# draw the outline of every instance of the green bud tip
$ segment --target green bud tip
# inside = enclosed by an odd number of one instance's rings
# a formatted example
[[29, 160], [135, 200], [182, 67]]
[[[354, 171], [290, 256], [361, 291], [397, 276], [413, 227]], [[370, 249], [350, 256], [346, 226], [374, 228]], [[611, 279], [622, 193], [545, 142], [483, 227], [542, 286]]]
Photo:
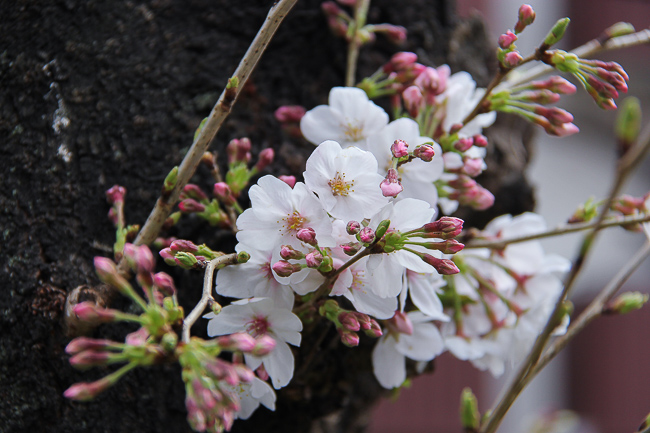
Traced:
[[175, 186], [177, 182], [178, 172], [178, 166], [175, 166], [169, 173], [166, 177], [164, 181], [164, 184], [163, 188], [164, 192], [169, 193]]
[[461, 422], [464, 429], [476, 430], [479, 428], [480, 414], [478, 410], [478, 404], [475, 396], [470, 388], [464, 388], [461, 395], [460, 410]]
[[638, 137], [641, 126], [641, 120], [642, 116], [640, 103], [638, 99], [634, 97], [629, 97], [624, 100], [619, 113], [616, 124], [616, 131], [617, 139], [624, 145], [628, 146], [634, 142]]
[[635, 32], [635, 28], [631, 23], [625, 22], [618, 22], [605, 30], [604, 35], [608, 38], [612, 38], [627, 35]]
[[544, 40], [544, 45], [549, 47], [555, 44], [561, 40], [564, 35], [567, 28], [570, 22], [570, 18], [566, 17], [557, 21], [548, 34]]
[[237, 254], [237, 262], [241, 264], [244, 263], [246, 263], [250, 258], [250, 254], [244, 251], [242, 251]]
[[618, 314], [626, 314], [632, 311], [642, 308], [644, 304], [648, 301], [650, 295], [637, 292], [628, 292], [620, 295], [614, 300], [610, 308], [611, 311]]
[[237, 88], [239, 85], [239, 78], [235, 76], [235, 77], [230, 78], [228, 79], [228, 83], [226, 87], [226, 89], [230, 89]]

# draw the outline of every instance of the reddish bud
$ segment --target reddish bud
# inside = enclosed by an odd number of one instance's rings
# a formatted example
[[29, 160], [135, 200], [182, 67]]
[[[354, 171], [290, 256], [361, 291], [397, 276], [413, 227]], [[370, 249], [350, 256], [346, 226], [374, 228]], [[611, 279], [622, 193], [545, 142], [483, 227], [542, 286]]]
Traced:
[[517, 37], [512, 31], [508, 30], [507, 32], [499, 36], [498, 41], [499, 46], [503, 49], [506, 49], [512, 45], [517, 39]]
[[83, 351], [89, 350], [93, 350], [104, 349], [114, 346], [116, 343], [110, 340], [102, 339], [97, 339], [85, 337], [78, 337], [74, 339], [66, 346], [65, 351], [68, 354], [73, 355]]
[[409, 86], [402, 92], [402, 96], [404, 103], [406, 109], [410, 116], [414, 118], [417, 117], [424, 103], [424, 99], [421, 90], [416, 86]]
[[316, 234], [313, 228], [309, 227], [307, 228], [301, 229], [297, 231], [296, 237], [301, 241], [310, 245], [315, 246], [317, 245]]
[[171, 296], [175, 294], [176, 290], [174, 282], [171, 276], [164, 272], [159, 272], [154, 275], [153, 281], [156, 287], [163, 293], [167, 296]]
[[178, 205], [179, 209], [184, 213], [197, 213], [205, 211], [205, 206], [193, 199], [189, 198], [181, 201]]
[[285, 260], [295, 259], [295, 260], [304, 258], [305, 257], [304, 253], [301, 252], [296, 250], [292, 247], [289, 245], [282, 245], [280, 251], [280, 256]]
[[317, 251], [312, 251], [305, 256], [306, 263], [309, 268], [318, 268], [321, 264], [323, 262], [323, 258], [322, 254]]
[[69, 362], [73, 367], [77, 368], [82, 369], [99, 366], [107, 364], [111, 356], [110, 352], [86, 350], [76, 354], [70, 358]]
[[275, 340], [270, 336], [264, 335], [257, 338], [255, 347], [252, 353], [255, 356], [264, 356], [268, 354], [275, 348], [276, 344]]
[[303, 268], [298, 264], [292, 264], [286, 261], [279, 261], [272, 265], [273, 272], [274, 270], [278, 276], [283, 277], [287, 277], [291, 275], [296, 272], [300, 271]]
[[73, 385], [65, 391], [63, 395], [67, 398], [78, 401], [86, 401], [92, 399], [112, 385], [111, 381], [106, 378], [104, 378], [97, 381], [89, 383], [78, 383]]
[[213, 190], [213, 194], [223, 203], [227, 206], [231, 206], [235, 203], [235, 199], [230, 188], [228, 184], [224, 182], [218, 182], [214, 184]]
[[368, 244], [372, 243], [375, 239], [375, 234], [374, 230], [369, 227], [363, 227], [358, 234], [358, 239], [362, 242], [366, 244]]
[[349, 256], [354, 256], [361, 249], [362, 245], [356, 242], [352, 242], [345, 244], [341, 245], [341, 247], [344, 253]]
[[293, 176], [282, 175], [278, 178], [287, 184], [292, 188], [295, 186], [296, 182], [296, 178]]
[[73, 311], [80, 320], [97, 323], [106, 323], [114, 321], [116, 316], [115, 310], [111, 310], [97, 307], [94, 303], [86, 301], [78, 304], [73, 308]]
[[417, 147], [416, 148], [413, 153], [415, 156], [426, 162], [431, 162], [435, 154], [435, 150], [433, 146], [426, 144], [424, 144]]
[[187, 184], [183, 189], [184, 194], [189, 198], [194, 199], [198, 201], [207, 200], [208, 198], [207, 196], [199, 186], [194, 184]]
[[345, 345], [349, 347], [354, 347], [358, 346], [359, 342], [359, 337], [355, 332], [344, 330], [346, 329], [340, 328], [339, 327], [338, 331], [340, 335], [342, 343]]
[[112, 205], [119, 202], [123, 202], [127, 190], [123, 186], [115, 185], [106, 191], [106, 196], [108, 203]]
[[423, 261], [430, 265], [434, 267], [439, 274], [444, 275], [451, 275], [456, 274], [460, 272], [458, 268], [452, 260], [444, 259], [440, 259], [428, 254], [423, 254], [421, 257]]
[[255, 167], [256, 171], [261, 171], [273, 162], [274, 156], [274, 150], [271, 148], [266, 148], [261, 151], [259, 155], [259, 159]]
[[409, 335], [413, 335], [413, 325], [408, 315], [400, 311], [396, 311], [394, 315], [388, 322], [388, 326], [399, 333]]
[[383, 334], [381, 327], [378, 322], [374, 319], [370, 319], [370, 321], [369, 328], [364, 331], [366, 335], [373, 338], [377, 338], [382, 336]]
[[454, 254], [460, 251], [464, 248], [464, 244], [461, 243], [454, 239], [446, 240], [442, 242], [433, 242], [428, 244], [427, 249], [433, 249], [441, 251], [444, 254]]
[[464, 165], [462, 169], [465, 174], [472, 177], [476, 177], [482, 173], [484, 161], [480, 158], [465, 158]]
[[535, 19], [536, 15], [532, 7], [527, 4], [525, 4], [520, 7], [518, 14], [518, 20], [515, 27], [515, 33], [521, 33], [525, 28], [525, 27], [533, 23]]
[[469, 137], [471, 138], [462, 138], [455, 142], [453, 146], [454, 146], [454, 148], [460, 152], [464, 152], [470, 149], [473, 145], [473, 138]]
[[417, 60], [417, 54], [410, 52], [398, 52], [392, 56], [390, 60], [383, 68], [384, 72], [389, 73], [397, 71], [402, 71], [411, 67]]
[[349, 331], [359, 331], [361, 328], [359, 321], [354, 313], [347, 312], [343, 312], [338, 315], [338, 320], [341, 324], [343, 328]]
[[293, 105], [295, 106], [281, 106], [275, 111], [274, 115], [276, 119], [281, 123], [298, 123], [306, 113], [306, 109], [301, 106]]
[[346, 232], [350, 235], [356, 235], [361, 229], [361, 225], [359, 222], [355, 221], [349, 221], [346, 226]]
[[398, 178], [398, 174], [396, 169], [390, 168], [385, 179], [380, 183], [380, 187], [382, 194], [386, 197], [395, 197], [404, 190]]
[[516, 51], [513, 51], [506, 54], [503, 61], [504, 66], [508, 67], [509, 68], [513, 68], [520, 64], [523, 60], [523, 58], [520, 54], [520, 53]]
[[[172, 242], [170, 246], [171, 251], [176, 252], [186, 252], [193, 253], [198, 252], [198, 247], [192, 242], [188, 240], [179, 239]], [[161, 253], [162, 256], [162, 250]]]
[[240, 332], [232, 334], [223, 336], [217, 338], [217, 342], [222, 349], [229, 351], [234, 351], [251, 352], [255, 348], [256, 344], [256, 340], [250, 335], [246, 333]]
[[399, 140], [399, 139], [394, 141], [394, 142], [391, 146], [391, 151], [393, 155], [393, 157], [398, 158], [400, 158], [408, 156], [408, 144], [403, 140]]

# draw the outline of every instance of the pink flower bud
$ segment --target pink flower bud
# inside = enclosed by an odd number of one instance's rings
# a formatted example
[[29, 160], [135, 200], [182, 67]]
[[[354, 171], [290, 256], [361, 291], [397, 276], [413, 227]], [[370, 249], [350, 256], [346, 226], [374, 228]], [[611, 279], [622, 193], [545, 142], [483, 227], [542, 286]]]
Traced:
[[167, 265], [174, 266], [176, 265], [175, 258], [175, 257], [171, 249], [172, 248], [165, 248], [159, 252], [159, 254], [164, 260]]
[[312, 251], [305, 256], [306, 263], [309, 268], [318, 268], [321, 264], [323, 262], [323, 258], [322, 254], [317, 251]]
[[116, 345], [117, 343], [110, 340], [102, 339], [97, 339], [85, 337], [78, 337], [74, 339], [66, 346], [65, 351], [68, 354], [73, 355], [86, 350], [92, 350], [105, 349]]
[[199, 186], [194, 184], [187, 184], [183, 189], [183, 193], [188, 197], [194, 199], [198, 201], [207, 200], [208, 198], [207, 196]]
[[159, 272], [154, 275], [153, 281], [156, 287], [167, 296], [171, 296], [175, 294], [176, 290], [173, 278], [168, 274], [164, 272]]
[[145, 244], [140, 246], [136, 247], [136, 255], [135, 259], [136, 265], [138, 272], [152, 272], [155, 268], [155, 260], [151, 251]]
[[266, 335], [262, 335], [256, 339], [256, 345], [252, 353], [255, 356], [264, 356], [270, 353], [274, 349], [276, 345], [276, 341], [270, 336]]
[[412, 66], [417, 60], [417, 54], [410, 52], [398, 52], [392, 56], [390, 60], [383, 68], [384, 72], [389, 73], [396, 71], [402, 71]]
[[341, 245], [341, 248], [345, 254], [349, 256], [353, 256], [358, 253], [362, 246], [362, 245], [356, 242], [352, 242], [345, 244]]
[[454, 148], [460, 152], [464, 152], [470, 149], [473, 145], [473, 138], [469, 137], [471, 138], [461, 138], [453, 144]]
[[252, 382], [255, 377], [255, 375], [253, 371], [245, 365], [241, 364], [233, 364], [233, 368], [236, 373], [238, 377], [240, 382], [247, 383]]
[[531, 86], [536, 89], [547, 89], [553, 92], [561, 94], [572, 94], [576, 92], [576, 87], [571, 83], [562, 77], [558, 76], [552, 76], [546, 80], [540, 81], [535, 81], [531, 83]]
[[532, 7], [527, 4], [525, 4], [520, 7], [518, 15], [518, 20], [515, 27], [515, 33], [521, 33], [525, 28], [525, 27], [533, 23], [535, 19], [536, 15]]
[[246, 163], [250, 161], [250, 157], [251, 143], [248, 138], [244, 137], [245, 138], [231, 140], [227, 147], [227, 153], [229, 157], [229, 163], [238, 162], [244, 162]]
[[396, 169], [390, 168], [385, 179], [380, 183], [380, 187], [382, 194], [386, 197], [395, 197], [404, 190], [398, 178], [398, 174]]
[[309, 227], [307, 228], [301, 229], [297, 231], [296, 237], [301, 241], [310, 245], [315, 246], [317, 245], [316, 234], [313, 228]]
[[441, 238], [447, 239], [455, 237], [459, 235], [463, 229], [463, 225], [464, 221], [462, 219], [453, 217], [443, 217], [438, 220], [424, 225], [422, 230], [426, 233], [439, 233]]
[[408, 144], [403, 140], [399, 140], [399, 139], [394, 141], [394, 142], [391, 146], [391, 151], [393, 155], [393, 157], [398, 158], [400, 158], [408, 156]]
[[104, 378], [97, 381], [89, 383], [78, 383], [73, 385], [65, 391], [63, 395], [67, 398], [78, 401], [87, 401], [92, 399], [112, 385], [111, 381], [105, 378]]
[[125, 339], [125, 343], [130, 346], [135, 346], [137, 347], [145, 345], [150, 334], [148, 332], [146, 328], [142, 327], [142, 328], [127, 335]]
[[433, 146], [426, 144], [424, 144], [417, 147], [416, 148], [413, 153], [415, 156], [426, 162], [431, 162], [435, 154], [435, 150]]
[[184, 213], [199, 213], [205, 211], [205, 206], [193, 199], [189, 198], [181, 201], [178, 205], [179, 209]]
[[260, 379], [265, 381], [269, 379], [269, 376], [265, 369], [263, 364], [255, 370], [257, 375]]
[[413, 325], [409, 317], [404, 312], [396, 311], [394, 315], [388, 322], [389, 327], [399, 333], [409, 335], [413, 335]]
[[287, 184], [292, 188], [294, 187], [296, 182], [296, 178], [294, 176], [280, 175], [279, 178], [281, 180]]
[[116, 316], [115, 314], [115, 310], [111, 310], [98, 307], [92, 302], [87, 301], [77, 304], [73, 309], [73, 311], [80, 320], [96, 323], [106, 323], [114, 321]]
[[384, 28], [384, 32], [386, 36], [393, 44], [398, 45], [402, 44], [406, 41], [407, 35], [407, 29], [401, 26], [391, 25], [386, 25]]
[[458, 199], [461, 204], [468, 205], [478, 210], [484, 210], [490, 208], [494, 203], [494, 198], [493, 194], [486, 189], [477, 184], [475, 187], [462, 192]]
[[442, 242], [433, 242], [428, 244], [427, 248], [441, 251], [444, 254], [454, 254], [460, 251], [464, 248], [464, 244], [461, 243], [454, 239], [446, 240]]
[[352, 312], [355, 316], [360, 326], [360, 329], [364, 330], [368, 330], [372, 328], [371, 321], [372, 320], [367, 314], [356, 312]]
[[255, 167], [257, 171], [261, 171], [273, 162], [274, 156], [274, 152], [272, 148], [266, 148], [261, 151], [259, 155], [259, 159]]
[[346, 330], [342, 328], [339, 328], [338, 330], [341, 338], [341, 342], [345, 345], [349, 347], [355, 347], [359, 345], [359, 336], [354, 332]]
[[375, 234], [374, 230], [369, 227], [365, 227], [359, 231], [358, 237], [360, 241], [366, 244], [368, 244], [372, 243], [375, 239]]
[[482, 173], [484, 161], [480, 158], [466, 158], [464, 162], [463, 171], [467, 175], [472, 177], [476, 177]]
[[484, 136], [484, 135], [478, 134], [473, 137], [475, 146], [484, 148], [487, 147], [488, 143], [487, 137]]
[[298, 123], [306, 113], [306, 109], [304, 107], [296, 105], [291, 106], [281, 106], [275, 111], [274, 115], [277, 120], [281, 123]]
[[180, 239], [172, 242], [170, 246], [171, 252], [188, 252], [193, 253], [198, 252], [198, 247], [192, 241]]
[[298, 264], [292, 264], [286, 261], [281, 260], [272, 265], [273, 272], [274, 270], [278, 276], [283, 277], [287, 277], [291, 275], [296, 272], [298, 272], [303, 268]]
[[[547, 133], [561, 137], [572, 135], [579, 132], [579, 128], [575, 124], [571, 123], [565, 123], [559, 126], [551, 125], [549, 128], [545, 128]], [[614, 110], [616, 107], [614, 104]]]
[[116, 203], [123, 202], [127, 190], [123, 187], [118, 185], [115, 185], [106, 191], [107, 202], [112, 205]]
[[232, 192], [228, 184], [224, 182], [218, 182], [214, 184], [213, 190], [213, 194], [223, 203], [227, 206], [231, 206], [235, 203], [235, 199], [232, 194]]
[[304, 253], [301, 252], [296, 250], [292, 247], [289, 245], [282, 245], [280, 251], [280, 256], [285, 260], [295, 259], [295, 260], [304, 258], [305, 257]]
[[440, 259], [435, 257], [428, 254], [423, 254], [421, 257], [423, 261], [430, 265], [434, 267], [439, 274], [444, 275], [451, 275], [456, 274], [460, 272], [458, 268], [452, 260], [444, 259]]
[[406, 109], [410, 116], [414, 118], [417, 117], [424, 103], [424, 99], [421, 90], [416, 86], [410, 86], [402, 92], [402, 97], [404, 101], [404, 105]]
[[370, 319], [370, 327], [366, 330], [364, 331], [366, 335], [373, 338], [377, 338], [382, 336], [383, 334], [381, 327], [378, 322], [374, 319]]
[[512, 52], [507, 53], [504, 58], [503, 65], [509, 68], [513, 68], [520, 64], [523, 60], [523, 58], [520, 54], [520, 53], [516, 51], [512, 51]]
[[464, 126], [462, 123], [458, 123], [451, 125], [450, 129], [449, 134], [455, 134], [459, 132]]
[[73, 367], [83, 369], [97, 366], [106, 365], [111, 355], [109, 352], [104, 352], [87, 350], [76, 354], [70, 358], [69, 362]]
[[349, 331], [358, 331], [362, 328], [355, 314], [348, 312], [343, 312], [338, 315], [338, 320], [343, 328]]
[[508, 30], [506, 33], [499, 36], [498, 41], [499, 46], [503, 49], [506, 49], [512, 45], [517, 39], [517, 37], [512, 31]]
[[216, 339], [219, 345], [223, 350], [232, 351], [251, 352], [255, 348], [256, 342], [255, 338], [248, 334], [241, 332], [236, 333], [219, 337]]
[[361, 230], [361, 226], [359, 222], [355, 221], [349, 221], [346, 226], [346, 232], [350, 235], [356, 235]]
[[107, 258], [98, 256], [94, 258], [94, 264], [96, 272], [100, 279], [107, 284], [111, 284], [122, 278], [119, 275], [117, 268], [114, 262]]

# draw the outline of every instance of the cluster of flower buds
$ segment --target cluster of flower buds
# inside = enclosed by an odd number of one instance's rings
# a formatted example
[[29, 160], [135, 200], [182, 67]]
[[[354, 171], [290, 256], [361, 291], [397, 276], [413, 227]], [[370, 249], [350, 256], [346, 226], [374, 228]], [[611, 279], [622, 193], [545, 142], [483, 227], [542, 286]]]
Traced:
[[371, 338], [378, 338], [383, 334], [380, 325], [376, 320], [365, 314], [354, 311], [345, 310], [334, 300], [330, 299], [322, 303], [319, 308], [319, 314], [334, 323], [339, 334], [343, 344], [349, 347], [354, 347], [359, 345], [359, 337], [358, 332], [362, 331]]
[[[168, 247], [162, 249], [159, 253], [167, 265], [172, 266], [178, 266], [184, 269], [203, 269], [209, 261], [223, 254], [212, 250], [204, 244], [198, 246], [189, 240], [177, 239], [172, 241]], [[237, 255], [238, 263], [245, 263], [249, 258], [248, 253], [242, 252]]]
[[198, 186], [194, 184], [188, 184], [183, 189], [180, 196], [181, 200], [178, 205], [180, 211], [184, 214], [194, 213], [198, 216], [204, 219], [214, 226], [227, 226], [230, 222], [228, 216], [225, 211], [220, 208], [219, 202], [215, 199], [210, 200], [205, 192]]
[[[183, 369], [183, 378], [186, 389], [186, 406], [188, 413], [188, 421], [195, 431], [220, 432], [230, 430], [238, 412], [241, 408], [240, 398], [235, 389], [251, 382], [256, 378], [253, 371], [244, 364], [235, 361], [241, 357], [235, 356], [238, 353], [246, 353], [256, 356], [265, 356], [275, 347], [275, 342], [271, 337], [263, 336], [256, 339], [245, 333], [236, 333], [208, 341], [192, 338], [189, 343], [178, 347], [177, 352], [178, 359]], [[229, 362], [217, 357], [222, 351], [236, 352], [233, 356], [234, 362]]]
[[576, 90], [575, 86], [560, 76], [554, 76], [542, 81], [535, 81], [513, 88], [497, 92], [490, 97], [491, 109], [519, 115], [544, 128], [548, 134], [558, 136], [565, 136], [573, 134], [579, 131], [578, 127], [573, 124], [573, 116], [568, 112], [557, 107], [548, 107], [547, 105], [558, 102], [562, 94], [573, 94]]
[[[338, 3], [353, 8], [355, 12], [353, 17], [332, 1], [327, 1], [321, 4], [321, 8], [326, 17], [329, 26], [334, 35], [344, 38], [348, 41], [361, 45], [374, 41], [376, 33], [383, 33], [391, 43], [399, 45], [405, 42], [407, 33], [404, 27], [390, 24], [364, 25], [366, 17], [359, 17], [358, 8], [362, 7], [360, 3], [356, 0], [339, 0]], [[367, 11], [361, 10], [362, 14], [367, 14]], [[361, 22], [357, 22], [354, 18], [359, 18]], [[354, 32], [349, 30], [354, 28]]]
[[[474, 161], [465, 161], [460, 171], [467, 174], [460, 174], [454, 179], [448, 181], [443, 187], [443, 191], [447, 198], [458, 201], [459, 204], [471, 207], [478, 210], [485, 210], [492, 206], [494, 202], [494, 197], [492, 193], [483, 187], [474, 180], [468, 174], [473, 175], [481, 172], [473, 167]], [[470, 163], [469, 167], [466, 162]]]
[[511, 69], [519, 65], [524, 59], [516, 48], [515, 42], [518, 38], [517, 35], [521, 33], [528, 25], [532, 24], [535, 18], [535, 13], [530, 5], [525, 4], [520, 7], [518, 14], [518, 18], [513, 31], [509, 30], [499, 36], [498, 43], [499, 47], [497, 51], [497, 57], [502, 68], [507, 69]]
[[125, 243], [134, 240], [140, 228], [140, 225], [132, 225], [126, 226], [124, 214], [124, 199], [126, 194], [126, 190], [123, 186], [115, 185], [106, 191], [106, 198], [111, 207], [108, 214], [110, 220], [116, 228], [116, 241], [113, 247], [113, 249], [116, 260], [120, 260], [122, 256], [122, 250]]
[[616, 109], [616, 105], [613, 99], [618, 98], [620, 92], [626, 93], [628, 89], [627, 81], [629, 77], [622, 67], [617, 62], [606, 62], [599, 60], [593, 60], [581, 59], [575, 54], [560, 50], [555, 50], [545, 53], [542, 60], [546, 63], [563, 72], [569, 73], [576, 77], [594, 100], [601, 108], [609, 110]]
[[[288, 277], [295, 273], [299, 272], [303, 269], [308, 268], [315, 269], [322, 273], [327, 273], [333, 271], [333, 260], [326, 249], [319, 248], [314, 229], [309, 227], [298, 230], [296, 236], [299, 240], [309, 247], [304, 251], [299, 251], [289, 245], [282, 245], [280, 251], [281, 260], [273, 264], [271, 268], [279, 277]], [[288, 260], [304, 260], [304, 263], [292, 263]]]
[[426, 108], [430, 109], [436, 105], [436, 97], [444, 92], [447, 86], [447, 81], [450, 75], [450, 69], [447, 65], [443, 65], [437, 68], [429, 67], [418, 68], [417, 72], [418, 74], [412, 81], [412, 85], [405, 86], [408, 82], [402, 85], [401, 95], [404, 107], [411, 117], [417, 118], [421, 111]]
[[592, 196], [584, 204], [580, 204], [576, 210], [567, 222], [571, 224], [586, 222], [590, 221], [598, 215], [598, 207], [601, 203], [596, 202]]
[[274, 156], [274, 151], [270, 148], [266, 148], [261, 151], [259, 155], [258, 162], [250, 169], [247, 167], [251, 160], [251, 143], [248, 138], [232, 139], [227, 146], [228, 162], [229, 169], [225, 177], [225, 181], [229, 188], [233, 197], [238, 198], [241, 192], [248, 184], [251, 178], [259, 173], [272, 163]]
[[[401, 107], [400, 97], [408, 87], [413, 86], [416, 79], [427, 67], [417, 62], [418, 57], [415, 53], [409, 52], [398, 52], [392, 56], [390, 60], [380, 68], [370, 77], [364, 78], [358, 86], [366, 92], [369, 98], [373, 98], [390, 94], [393, 107]], [[421, 96], [423, 90], [419, 90]], [[412, 95], [414, 99], [418, 96]]]

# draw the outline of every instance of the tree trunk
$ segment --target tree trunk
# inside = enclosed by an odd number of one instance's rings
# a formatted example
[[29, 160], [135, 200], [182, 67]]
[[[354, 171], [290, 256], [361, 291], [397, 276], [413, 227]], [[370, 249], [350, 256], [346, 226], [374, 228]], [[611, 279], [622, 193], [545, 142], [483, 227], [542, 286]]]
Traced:
[[[63, 350], [69, 339], [61, 316], [66, 293], [80, 285], [97, 285], [91, 258], [98, 255], [108, 256], [115, 237], [103, 191], [117, 183], [127, 188], [126, 217], [129, 224], [142, 224], [153, 206], [167, 172], [181, 160], [201, 119], [206, 116], [267, 14], [272, 1], [186, 0], [103, 1], [91, 0], [18, 0], [0, 5], [0, 126], [2, 165], [0, 200], [3, 247], [0, 251], [2, 286], [0, 293], [0, 431], [7, 432], [190, 432], [185, 419], [184, 390], [178, 365], [163, 365], [131, 372], [120, 383], [90, 403], [78, 403], [63, 399], [62, 392], [74, 382], [94, 380], [108, 373], [110, 369], [73, 370]], [[277, 157], [271, 173], [300, 175], [313, 146], [284, 136], [272, 114], [282, 104], [299, 104], [309, 108], [325, 102], [330, 87], [343, 84], [346, 43], [330, 34], [317, 0], [302, 0], [285, 20], [212, 148], [219, 150], [232, 138], [250, 136], [254, 151], [273, 146]], [[234, 431], [363, 432], [369, 409], [382, 393], [370, 370], [370, 340], [357, 349], [341, 348], [332, 329], [317, 329], [307, 338], [297, 354], [295, 380], [279, 393], [276, 413], [261, 408], [249, 422], [236, 422]], [[453, 0], [376, 1], [371, 4], [369, 23], [388, 22], [409, 28], [409, 41], [403, 50], [414, 50], [425, 64], [450, 64], [453, 70], [468, 70], [485, 86], [493, 50], [478, 19], [463, 23], [455, 16]], [[168, 235], [192, 239], [229, 252], [235, 245], [233, 236], [188, 217]], [[159, 269], [173, 273], [187, 312], [201, 295], [201, 274], [166, 268], [160, 260]], [[397, 50], [379, 36], [374, 46], [362, 48], [359, 76], [369, 75]], [[494, 191], [508, 184], [521, 186], [522, 163], [503, 176], [483, 183]], [[103, 325], [92, 336], [120, 340], [133, 329], [124, 326]], [[192, 182], [209, 187], [209, 173], [200, 169]], [[508, 200], [531, 203], [529, 188]], [[198, 323], [194, 333], [205, 335], [205, 323]], [[125, 300], [116, 300], [116, 308], [131, 308]], [[514, 146], [527, 161], [519, 139]]]

